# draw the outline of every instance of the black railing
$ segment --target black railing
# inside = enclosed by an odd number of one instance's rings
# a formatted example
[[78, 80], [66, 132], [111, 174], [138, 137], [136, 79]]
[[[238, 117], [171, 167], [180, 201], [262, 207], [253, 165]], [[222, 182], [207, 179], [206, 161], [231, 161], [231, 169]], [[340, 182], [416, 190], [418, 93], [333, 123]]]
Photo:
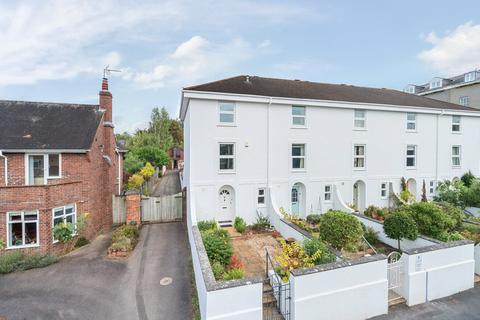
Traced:
[[275, 299], [273, 307], [270, 303], [264, 303], [263, 320], [290, 320], [291, 309], [290, 284], [288, 281], [284, 282], [282, 278], [275, 269], [275, 265], [267, 249], [265, 249], [266, 255], [266, 285], [271, 286], [271, 290], [264, 290], [264, 298], [266, 294], [268, 302], [268, 295], [272, 296]]

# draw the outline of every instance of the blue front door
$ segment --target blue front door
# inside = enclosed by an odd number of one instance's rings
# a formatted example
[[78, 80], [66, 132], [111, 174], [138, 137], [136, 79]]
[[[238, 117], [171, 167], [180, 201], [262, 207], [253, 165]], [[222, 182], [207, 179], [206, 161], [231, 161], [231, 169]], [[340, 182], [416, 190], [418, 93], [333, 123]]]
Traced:
[[294, 185], [291, 191], [291, 207], [292, 215], [294, 215], [298, 216], [300, 212], [299, 201], [299, 194], [298, 187]]

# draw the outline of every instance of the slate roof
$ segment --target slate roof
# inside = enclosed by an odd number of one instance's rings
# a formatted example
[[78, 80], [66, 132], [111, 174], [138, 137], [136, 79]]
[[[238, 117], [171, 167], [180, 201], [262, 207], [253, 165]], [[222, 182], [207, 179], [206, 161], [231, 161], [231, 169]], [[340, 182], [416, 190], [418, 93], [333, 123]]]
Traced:
[[0, 150], [27, 150], [31, 149], [48, 150], [85, 150], [90, 149], [96, 132], [101, 120], [103, 112], [99, 110], [99, 105], [66, 104], [59, 103], [14, 101], [0, 100]]
[[321, 83], [306, 81], [281, 79], [242, 75], [208, 83], [187, 87], [183, 90], [253, 95], [279, 97], [304, 99], [367, 103], [430, 108], [472, 111], [479, 111], [475, 109], [459, 105], [405, 93], [397, 90], [362, 87], [350, 85]]

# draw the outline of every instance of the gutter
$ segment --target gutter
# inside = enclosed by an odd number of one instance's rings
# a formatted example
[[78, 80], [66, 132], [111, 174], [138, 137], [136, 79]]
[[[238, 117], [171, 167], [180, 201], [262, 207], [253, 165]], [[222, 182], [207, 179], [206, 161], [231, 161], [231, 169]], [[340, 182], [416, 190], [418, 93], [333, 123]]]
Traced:
[[270, 128], [269, 124], [270, 120], [270, 109], [272, 102], [272, 97], [269, 97], [269, 101], [267, 107], [267, 128], [266, 126], [267, 132], [267, 142], [266, 140], [267, 146], [267, 157], [266, 162], [267, 160], [267, 166], [266, 170], [267, 174], [267, 189], [270, 190], [270, 177], [269, 162], [270, 156], [269, 158], [270, 153], [269, 151], [270, 139]]
[[4, 158], [4, 172], [5, 186], [9, 185], [8, 184], [8, 175], [7, 177], [8, 171], [8, 158], [4, 155], [3, 154], [2, 150], [0, 150], [0, 157]]

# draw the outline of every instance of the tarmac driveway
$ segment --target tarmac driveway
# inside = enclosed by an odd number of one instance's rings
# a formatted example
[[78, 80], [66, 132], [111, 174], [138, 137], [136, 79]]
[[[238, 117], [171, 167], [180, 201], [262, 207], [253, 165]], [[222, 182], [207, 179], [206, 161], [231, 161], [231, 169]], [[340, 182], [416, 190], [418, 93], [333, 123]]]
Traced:
[[58, 263], [42, 269], [36, 269], [0, 276], [0, 316], [9, 319], [136, 319], [146, 320], [163, 319], [192, 319], [190, 272], [190, 259], [186, 231], [181, 223], [145, 225], [142, 229], [140, 240], [131, 256], [126, 260], [112, 260], [104, 257], [109, 243], [109, 238], [101, 235], [90, 245], [80, 249], [65, 257]]

